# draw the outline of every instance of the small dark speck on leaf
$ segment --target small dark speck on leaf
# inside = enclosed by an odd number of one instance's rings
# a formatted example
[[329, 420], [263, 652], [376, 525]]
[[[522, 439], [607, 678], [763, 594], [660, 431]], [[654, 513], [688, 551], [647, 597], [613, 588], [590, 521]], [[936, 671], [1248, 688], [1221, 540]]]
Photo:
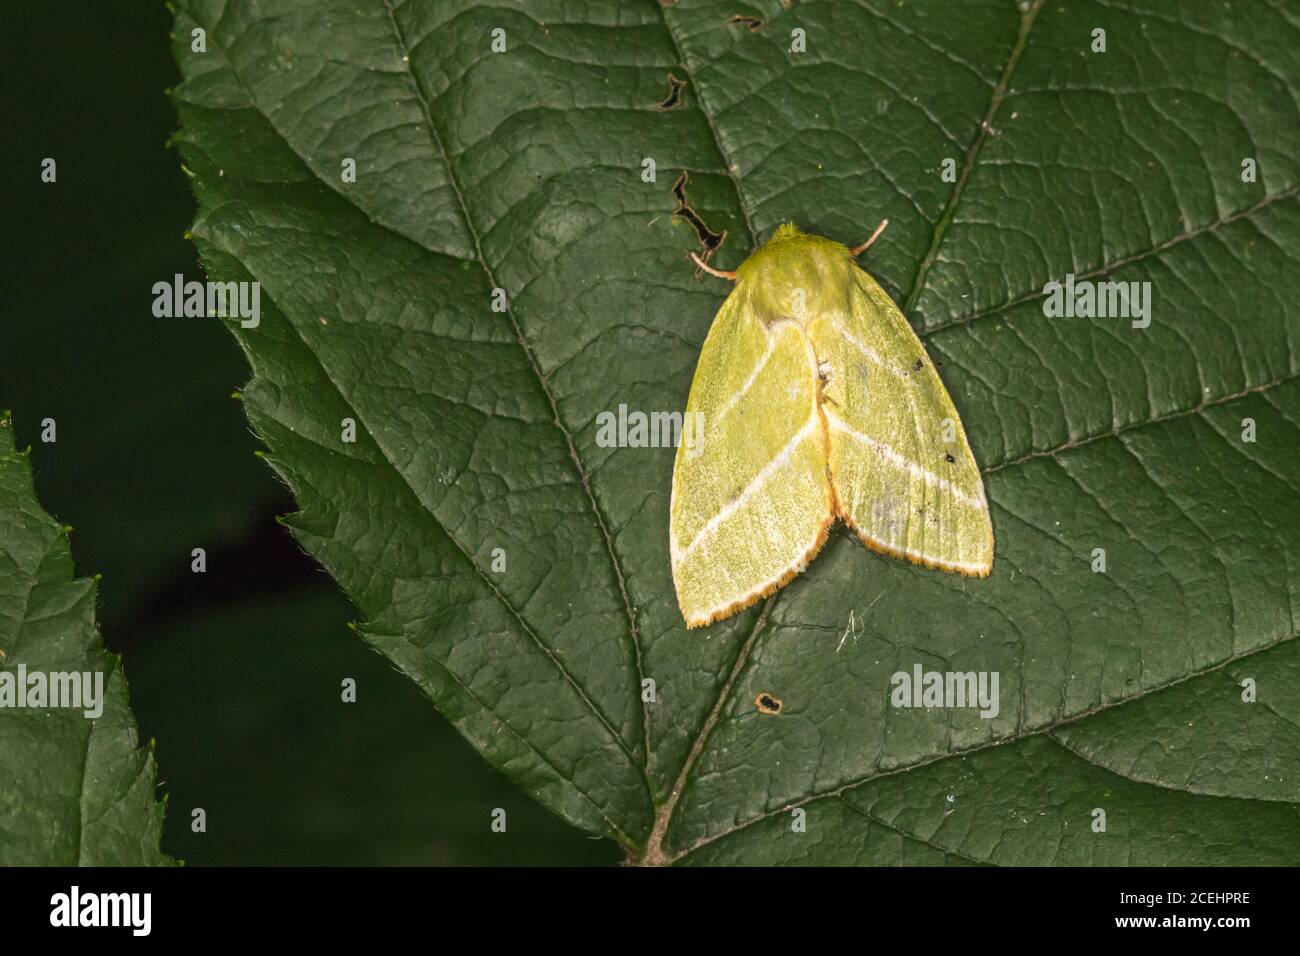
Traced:
[[775, 716], [780, 714], [783, 707], [783, 702], [779, 699], [767, 693], [759, 693], [754, 700], [759, 713], [771, 715]]

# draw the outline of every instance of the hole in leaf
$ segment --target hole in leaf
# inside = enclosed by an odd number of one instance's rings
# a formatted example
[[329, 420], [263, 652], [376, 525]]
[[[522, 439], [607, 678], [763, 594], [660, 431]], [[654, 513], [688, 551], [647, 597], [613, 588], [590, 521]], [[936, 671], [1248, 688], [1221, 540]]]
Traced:
[[684, 104], [681, 91], [687, 83], [670, 72], [666, 75], [669, 83], [669, 93], [664, 100], [654, 105], [653, 109], [660, 111], [666, 111], [681, 108]]
[[719, 247], [726, 237], [726, 231], [719, 233], [711, 229], [691, 206], [686, 195], [686, 187], [689, 181], [689, 172], [683, 171], [672, 187], [672, 193], [677, 203], [673, 214], [687, 221], [695, 231], [701, 246], [701, 258], [707, 262], [714, 251]]

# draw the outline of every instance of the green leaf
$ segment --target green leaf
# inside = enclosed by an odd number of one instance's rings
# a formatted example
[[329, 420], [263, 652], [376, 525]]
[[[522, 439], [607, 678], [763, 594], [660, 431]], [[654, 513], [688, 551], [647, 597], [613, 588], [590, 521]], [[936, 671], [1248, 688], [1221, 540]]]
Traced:
[[[1242, 18], [1202, 4], [1169, 15], [1159, 3], [742, 3], [761, 24], [730, 23], [736, 4], [693, 2], [490, 6], [471, 3], [187, 0], [176, 18], [182, 150], [201, 207], [193, 231], [210, 276], [262, 283], [262, 325], [236, 333], [254, 369], [246, 410], [302, 508], [289, 523], [365, 614], [364, 636], [416, 682], [490, 761], [575, 826], [614, 838], [642, 862], [1065, 863], [1300, 863], [1296, 590], [1300, 406], [1296, 87], [1300, 73], [1300, 25], [1269, 3]], [[686, 253], [725, 230], [713, 264], [731, 269], [782, 221], [853, 243], [887, 215], [891, 224], [865, 263], [902, 305], [940, 366], [985, 472], [998, 545], [992, 576], [972, 581], [880, 557], [838, 534], [808, 571], [764, 603], [700, 634], [684, 632], [666, 555], [672, 450], [599, 447], [594, 419], [601, 410], [682, 408], [699, 346], [726, 288], [695, 278]], [[1043, 285], [1066, 276], [1151, 283], [1152, 321], [1044, 317]], [[891, 675], [913, 669], [998, 673], [1000, 713], [890, 707]], [[758, 693], [784, 700], [778, 717], [756, 713]], [[662, 109], [673, 76], [683, 83], [680, 108]], [[681, 172], [694, 223], [673, 194]], [[1107, 52], [1092, 53], [1094, 29], [1106, 30]], [[1244, 158], [1256, 160], [1258, 181], [1242, 181]], [[357, 422], [357, 442], [341, 441], [345, 418]], [[509, 311], [492, 311], [495, 288], [507, 292]]]
[[[172, 862], [159, 851], [164, 806], [155, 798], [155, 764], [151, 747], [140, 749], [119, 660], [105, 650], [94, 622], [96, 586], [94, 579], [74, 579], [67, 529], [42, 511], [35, 498], [28, 455], [15, 452], [11, 422], [7, 413], [0, 415], [0, 663], [10, 694], [0, 693], [0, 865], [158, 865]], [[80, 698], [85, 708], [26, 706], [40, 701], [26, 696], [36, 676], [47, 686], [58, 675], [102, 675], [102, 694]], [[87, 690], [99, 681], [81, 676], [78, 684]], [[103, 711], [88, 718], [98, 702]]]

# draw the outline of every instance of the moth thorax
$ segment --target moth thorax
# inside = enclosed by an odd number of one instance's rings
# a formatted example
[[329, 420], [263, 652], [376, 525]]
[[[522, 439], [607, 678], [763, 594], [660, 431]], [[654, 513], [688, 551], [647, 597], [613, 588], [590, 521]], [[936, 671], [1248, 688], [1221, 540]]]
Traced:
[[754, 303], [759, 314], [768, 317], [769, 324], [775, 321], [793, 321], [805, 328], [816, 318], [834, 314], [843, 314], [846, 310], [847, 285], [843, 275], [843, 264], [818, 261], [823, 257], [802, 257], [794, 262], [768, 270], [759, 277], [752, 292]]

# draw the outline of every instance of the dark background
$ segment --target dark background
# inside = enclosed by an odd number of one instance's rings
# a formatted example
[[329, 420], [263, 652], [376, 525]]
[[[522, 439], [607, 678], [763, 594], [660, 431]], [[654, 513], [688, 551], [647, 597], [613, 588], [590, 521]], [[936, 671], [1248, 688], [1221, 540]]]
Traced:
[[[169, 797], [163, 850], [192, 864], [571, 864], [616, 862], [614, 844], [587, 838], [550, 815], [484, 762], [416, 689], [346, 627], [357, 614], [333, 582], [273, 519], [294, 509], [288, 492], [252, 454], [259, 446], [232, 394], [250, 375], [231, 337], [215, 320], [154, 318], [152, 285], [176, 274], [203, 279], [192, 245], [183, 236], [195, 208], [176, 150], [166, 142], [178, 123], [165, 91], [180, 79], [168, 50], [171, 13], [154, 0], [93, 0], [23, 4], [7, 0], [0, 16], [0, 47], [7, 70], [0, 94], [5, 253], [0, 262], [0, 408], [12, 409], [19, 445], [31, 444], [37, 492], [46, 510], [75, 529], [71, 539], [79, 576], [100, 573], [100, 621], [107, 647], [121, 655], [142, 737], [156, 737], [160, 787]], [[339, 685], [346, 676], [357, 680], [358, 702], [342, 704]], [[207, 811], [207, 833], [191, 833], [189, 812], [197, 806]], [[507, 809], [508, 834], [491, 834], [490, 812]], [[207, 573], [190, 572], [192, 547], [207, 549]], [[57, 161], [57, 182], [39, 180], [44, 157]], [[56, 420], [57, 442], [41, 443], [41, 421]]]

